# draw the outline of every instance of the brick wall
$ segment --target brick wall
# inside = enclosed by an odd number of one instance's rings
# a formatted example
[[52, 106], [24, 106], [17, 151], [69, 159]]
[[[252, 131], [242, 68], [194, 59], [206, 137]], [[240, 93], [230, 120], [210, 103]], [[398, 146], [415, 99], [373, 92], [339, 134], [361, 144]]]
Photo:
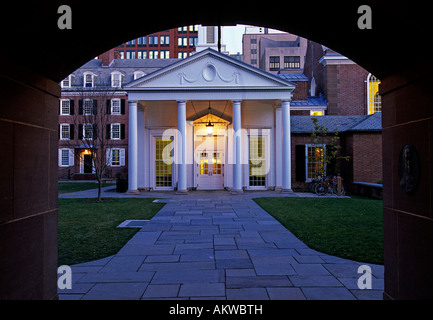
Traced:
[[327, 114], [333, 114], [331, 115], [342, 114], [352, 115], [361, 114], [367, 114], [366, 101], [366, 90], [367, 86], [365, 81], [369, 72], [356, 64], [343, 64], [341, 65], [330, 65], [326, 66], [327, 91], [328, 109]]
[[354, 133], [353, 136], [353, 181], [359, 181], [363, 182], [376, 183], [380, 180], [382, 180], [382, 133]]

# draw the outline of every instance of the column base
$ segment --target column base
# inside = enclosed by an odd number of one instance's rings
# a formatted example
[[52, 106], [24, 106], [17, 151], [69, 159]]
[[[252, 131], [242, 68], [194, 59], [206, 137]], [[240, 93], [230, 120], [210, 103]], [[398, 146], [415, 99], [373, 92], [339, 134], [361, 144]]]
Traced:
[[243, 194], [243, 189], [233, 189], [229, 191], [231, 192], [230, 193], [235, 195], [236, 194]]
[[176, 194], [183, 195], [187, 195], [188, 194], [188, 190], [178, 190], [177, 189]]
[[284, 194], [293, 193], [293, 190], [291, 189], [282, 189], [281, 192], [282, 193]]
[[140, 191], [136, 189], [134, 190], [129, 190], [125, 193], [128, 194], [134, 194], [132, 195], [140, 194]]

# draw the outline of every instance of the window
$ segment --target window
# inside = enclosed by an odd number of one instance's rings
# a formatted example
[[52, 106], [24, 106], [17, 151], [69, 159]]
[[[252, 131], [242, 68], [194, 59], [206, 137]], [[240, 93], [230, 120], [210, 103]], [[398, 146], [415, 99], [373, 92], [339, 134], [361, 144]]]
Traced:
[[83, 127], [83, 138], [85, 139], [89, 139], [89, 140], [93, 139], [93, 125], [91, 124], [84, 124]]
[[322, 116], [324, 115], [324, 111], [310, 111], [310, 115], [313, 116]]
[[147, 51], [143, 50], [139, 50], [138, 52], [137, 50], [137, 59], [146, 59], [147, 57]]
[[84, 87], [88, 87], [93, 88], [94, 86], [94, 74], [90, 73], [84, 73]]
[[186, 58], [188, 56], [188, 52], [184, 51], [179, 51], [178, 54], [178, 58], [181, 59]]
[[60, 140], [70, 140], [71, 136], [70, 133], [70, 125], [68, 124], [61, 124], [60, 127]]
[[190, 25], [189, 27], [189, 31], [192, 32], [198, 32], [198, 25]]
[[265, 137], [255, 136], [250, 136], [249, 139], [249, 187], [266, 187], [266, 175], [267, 171], [266, 164], [266, 154]]
[[120, 88], [122, 83], [122, 77], [123, 75], [119, 72], [112, 72], [111, 75], [111, 86], [114, 88]]
[[206, 43], [209, 44], [214, 43], [215, 41], [215, 27], [213, 26], [207, 26], [206, 29]]
[[161, 35], [160, 38], [160, 45], [163, 46], [168, 46], [169, 44], [169, 35]]
[[171, 150], [169, 146], [172, 142], [172, 139], [168, 139], [156, 138], [155, 141], [155, 187], [170, 187], [171, 189], [172, 183], [172, 163]]
[[251, 49], [251, 54], [257, 54], [257, 49]]
[[121, 113], [121, 100], [119, 99], [111, 99], [111, 114], [114, 115], [120, 115]]
[[280, 68], [280, 57], [278, 56], [270, 56], [270, 58], [269, 63], [270, 61], [269, 67], [270, 71], [278, 71]]
[[70, 74], [68, 77], [64, 79], [61, 83], [61, 88], [71, 88], [71, 84], [72, 80], [71, 82], [72, 78], [71, 80], [72, 76]]
[[60, 115], [70, 115], [71, 113], [70, 107], [71, 103], [72, 102], [68, 99], [61, 99], [60, 102]]
[[126, 59], [135, 59], [135, 51], [133, 50], [130, 50], [126, 51]]
[[126, 45], [129, 46], [135, 46], [135, 39], [132, 40], [127, 42]]
[[140, 71], [135, 71], [134, 74], [134, 80], [138, 79], [139, 78], [144, 76], [145, 74], [144, 72]]
[[255, 38], [251, 38], [250, 41], [251, 44], [257, 44], [257, 39]]
[[142, 45], [146, 45], [147, 43], [147, 38], [145, 35], [144, 37], [140, 37], [136, 40], [138, 40], [138, 44], [139, 46]]
[[125, 149], [123, 148], [108, 148], [107, 147], [106, 152], [107, 165], [112, 166], [125, 166]]
[[188, 28], [187, 30], [187, 26], [182, 26], [184, 27], [178, 27], [178, 32], [182, 33], [187, 32]]
[[160, 53], [160, 59], [169, 59], [169, 50], [161, 50]]
[[149, 38], [149, 46], [157, 46], [158, 44], [158, 35], [150, 35]]
[[61, 148], [60, 150], [59, 148], [58, 161], [58, 165], [61, 167], [67, 167], [74, 166], [74, 149]]
[[198, 41], [198, 37], [194, 36], [190, 36], [189, 39], [189, 46], [191, 47], [195, 47], [197, 45]]
[[84, 99], [83, 104], [83, 114], [86, 115], [92, 115], [93, 113], [93, 105], [94, 101], [91, 99]]
[[111, 136], [110, 138], [114, 140], [120, 140], [121, 138], [121, 125], [118, 123], [114, 123], [116, 124], [111, 124], [111, 128], [110, 133], [111, 131]]
[[125, 54], [123, 50], [121, 51], [117, 51], [119, 54], [120, 55], [120, 59], [125, 59]]
[[187, 39], [189, 38], [185, 37], [178, 37], [178, 47], [187, 47]]
[[319, 176], [324, 176], [326, 173], [326, 168], [324, 159], [326, 151], [326, 145], [322, 145], [306, 144], [305, 147], [305, 156], [306, 164], [305, 162], [306, 174], [306, 180], [311, 182], [311, 179], [315, 179]]
[[299, 69], [300, 67], [300, 57], [298, 56], [285, 56], [284, 59], [284, 69]]
[[379, 88], [380, 80], [378, 80], [375, 76], [370, 73], [367, 78], [367, 92], [368, 114], [372, 114], [377, 112], [381, 112], [381, 97], [379, 94]]
[[159, 54], [158, 50], [149, 50], [149, 59], [158, 59], [158, 54]]

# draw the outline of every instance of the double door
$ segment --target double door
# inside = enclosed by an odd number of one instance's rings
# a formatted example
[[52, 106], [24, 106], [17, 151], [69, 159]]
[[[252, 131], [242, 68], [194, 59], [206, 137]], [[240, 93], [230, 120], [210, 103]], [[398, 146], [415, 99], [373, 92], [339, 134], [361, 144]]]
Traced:
[[223, 152], [217, 151], [218, 152], [203, 151], [198, 154], [197, 173], [197, 189], [202, 190], [219, 190], [224, 188], [224, 166], [223, 162], [224, 156]]

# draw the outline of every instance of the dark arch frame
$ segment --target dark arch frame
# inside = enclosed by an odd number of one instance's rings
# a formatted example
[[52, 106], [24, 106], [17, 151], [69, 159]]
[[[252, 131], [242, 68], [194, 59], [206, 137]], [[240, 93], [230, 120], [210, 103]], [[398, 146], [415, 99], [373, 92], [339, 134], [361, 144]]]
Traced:
[[[207, 3], [191, 1], [187, 3], [163, 6], [142, 1], [129, 1], [127, 5], [85, 0], [67, 0], [72, 9], [72, 30], [59, 30], [57, 25], [59, 1], [49, 0], [43, 2], [25, 1], [8, 3], [0, 14], [0, 28], [2, 36], [0, 55], [3, 63], [0, 73], [3, 103], [0, 108], [0, 132], [2, 136], [4, 155], [0, 160], [4, 176], [1, 180], [0, 229], [0, 299], [56, 299], [57, 223], [57, 175], [49, 165], [56, 162], [57, 144], [56, 138], [58, 98], [61, 93], [57, 83], [91, 58], [118, 44], [141, 35], [189, 24], [225, 25], [244, 24], [259, 25], [287, 31], [321, 43], [345, 55], [382, 80], [383, 116], [385, 274], [385, 297], [394, 299], [433, 298], [430, 264], [433, 259], [433, 202], [431, 198], [433, 187], [430, 182], [433, 178], [432, 111], [429, 107], [433, 104], [430, 89], [433, 85], [433, 61], [425, 44], [425, 36], [432, 32], [430, 12], [426, 1], [377, 1], [317, 3], [304, 1], [271, 4], [263, 3], [260, 7], [227, 1]], [[400, 192], [396, 165], [401, 146], [413, 143], [419, 152], [421, 167], [426, 169], [420, 176], [419, 187], [414, 194], [406, 195]], [[358, 7], [367, 4], [372, 8], [372, 30], [361, 30], [357, 27]], [[40, 194], [28, 192], [28, 186]]]

